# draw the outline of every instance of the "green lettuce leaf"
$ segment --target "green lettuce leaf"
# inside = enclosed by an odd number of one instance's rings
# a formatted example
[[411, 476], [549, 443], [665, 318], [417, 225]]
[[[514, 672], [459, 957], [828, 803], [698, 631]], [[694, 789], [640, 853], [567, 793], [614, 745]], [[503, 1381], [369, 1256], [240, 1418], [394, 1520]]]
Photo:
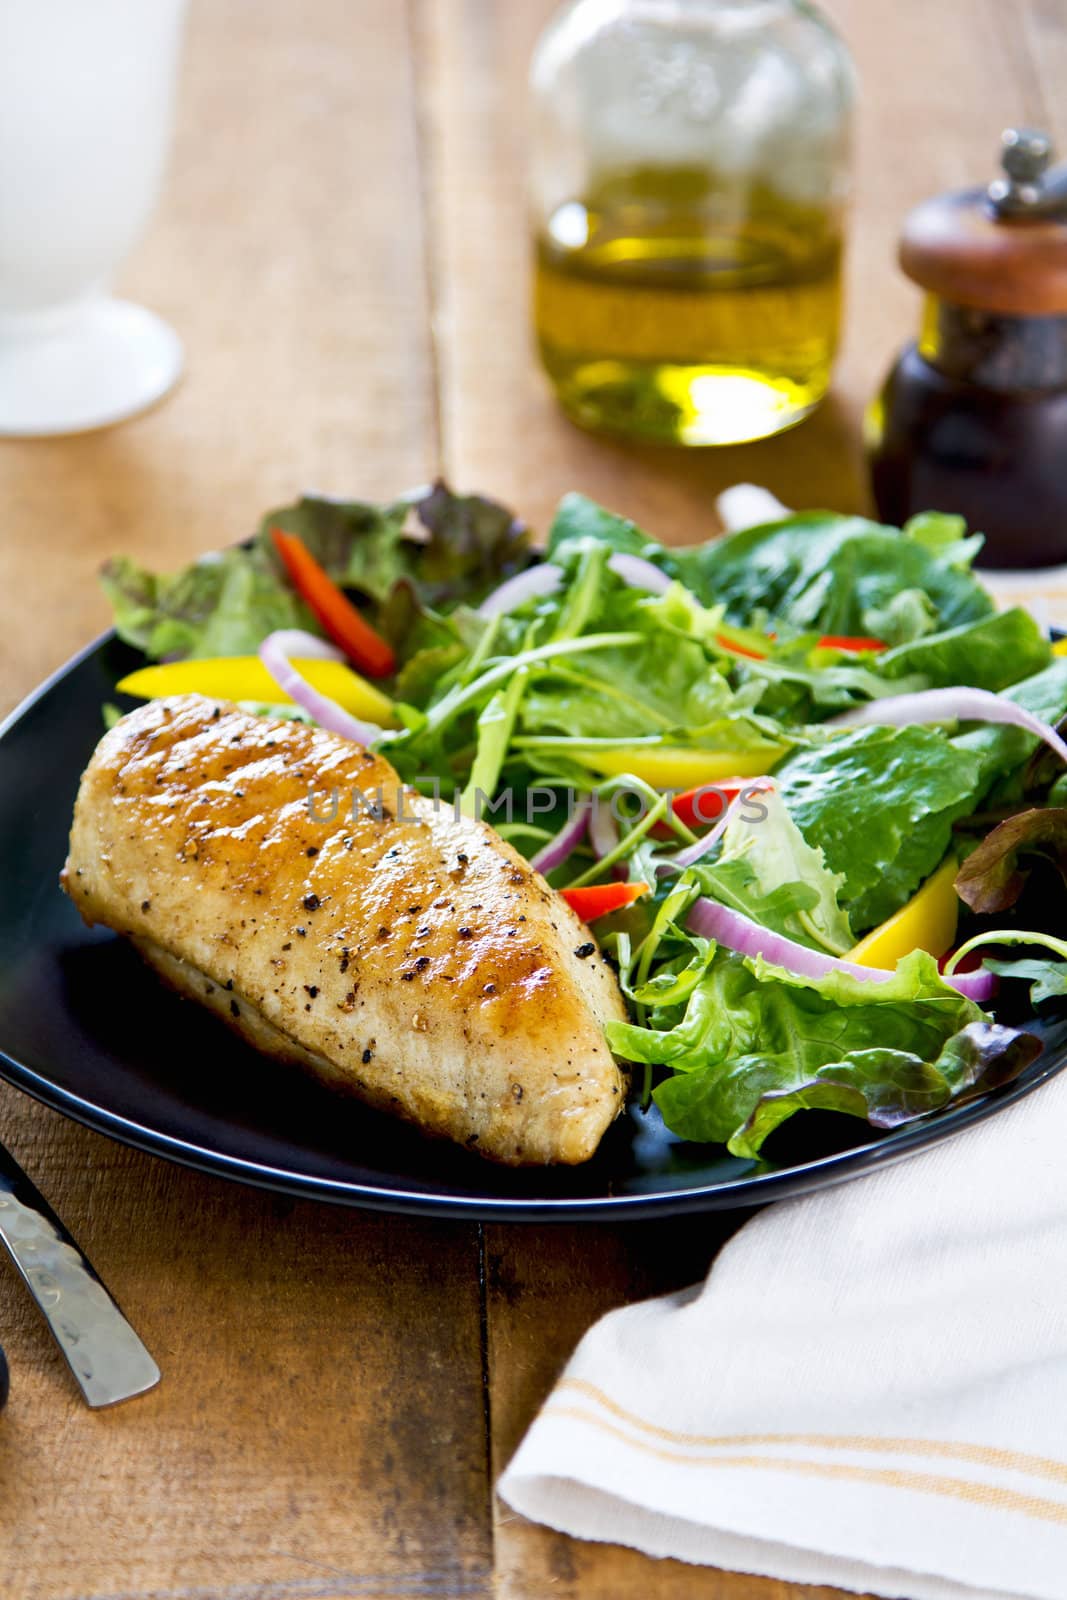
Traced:
[[981, 534], [967, 535], [967, 523], [962, 516], [935, 511], [926, 511], [914, 515], [907, 523], [903, 531], [909, 537], [924, 546], [932, 553], [956, 566], [970, 567], [983, 547], [984, 539]]
[[892, 680], [919, 675], [928, 687], [961, 685], [979, 687], [996, 693], [1043, 670], [1053, 661], [1049, 641], [1030, 613], [1022, 608], [1013, 608], [986, 618], [928, 635], [890, 650], [878, 657], [874, 670]]
[[979, 581], [960, 560], [958, 541], [939, 547], [912, 535], [910, 527], [898, 532], [860, 518], [813, 512], [740, 532], [697, 548], [669, 552], [678, 576], [707, 604], [724, 602], [729, 618], [742, 624], [761, 611], [799, 628], [840, 635], [873, 635], [873, 625], [900, 592], [917, 591], [926, 596], [941, 628], [954, 627], [990, 615], [994, 604]]
[[951, 841], [953, 821], [972, 810], [982, 774], [980, 758], [932, 729], [914, 726], [901, 728], [869, 727], [838, 736], [821, 748], [796, 752], [776, 771], [785, 805], [808, 843], [821, 851], [830, 871], [843, 877], [842, 900], [857, 935], [878, 924], [903, 905], [942, 860]]
[[607, 546], [611, 552], [639, 555], [653, 562], [674, 578], [678, 576], [672, 552], [638, 528], [632, 521], [605, 508], [583, 495], [573, 492], [563, 496], [549, 530], [547, 552], [551, 559], [556, 559], [562, 546], [574, 540], [581, 541], [592, 539]]
[[[1025, 766], [1041, 745], [1036, 736], [1012, 725], [982, 724], [952, 738], [953, 746], [978, 756], [981, 766], [977, 800], [987, 795], [991, 806], [1018, 803], [1025, 791]], [[1054, 727], [1067, 710], [1067, 658], [1057, 658], [1045, 669], [1003, 690], [1004, 697], [1013, 701]]]
[[784, 1121], [803, 1109], [829, 1109], [861, 1117], [880, 1129], [894, 1128], [1009, 1080], [1038, 1055], [1040, 1040], [990, 1022], [975, 1004], [944, 983], [932, 958], [919, 951], [901, 961], [893, 978], [875, 985], [838, 972], [810, 981], [761, 961], [717, 951], [679, 1016], [669, 1009], [652, 1013], [652, 1027], [608, 1023], [611, 1048], [631, 1060], [670, 1065], [674, 1072], [653, 1093], [667, 1126], [684, 1139], [723, 1143], [738, 1156], [756, 1157], [765, 1138]]
[[[752, 797], [752, 804], [740, 807], [725, 829], [719, 855], [711, 865], [699, 863], [692, 869], [704, 892], [762, 924], [797, 941], [839, 956], [845, 954], [855, 943], [848, 917], [837, 902], [845, 878], [828, 870], [822, 851], [810, 845], [794, 822], [779, 793], [771, 792]], [[756, 807], [765, 814], [757, 816]]]
[[297, 533], [335, 581], [383, 605], [398, 582], [406, 580], [424, 605], [444, 610], [460, 602], [475, 605], [504, 579], [523, 569], [532, 559], [528, 529], [504, 506], [484, 496], [456, 494], [441, 482], [385, 505], [304, 496], [294, 505], [267, 512], [260, 525], [259, 541], [269, 548], [271, 527]]
[[123, 557], [108, 562], [101, 575], [120, 636], [153, 658], [252, 655], [270, 631], [296, 627], [322, 632], [286, 578], [269, 535], [274, 526], [299, 535], [335, 582], [359, 594], [371, 623], [388, 637], [405, 660], [419, 650], [447, 646], [459, 636], [440, 614], [462, 603], [471, 606], [533, 559], [528, 531], [507, 508], [485, 497], [458, 495], [441, 482], [386, 505], [309, 496], [266, 514], [254, 541], [203, 557], [176, 574], [156, 575]]
[[299, 628], [321, 634], [315, 619], [263, 551], [237, 547], [203, 557], [173, 575], [156, 575], [121, 556], [108, 561], [101, 572], [101, 581], [112, 607], [118, 636], [153, 659], [252, 655], [270, 631]]
[[884, 605], [870, 606], [865, 615], [866, 626], [870, 636], [891, 647], [909, 643], [939, 629], [939, 614], [933, 603], [922, 589], [901, 589]]
[[929, 633], [977, 621], [993, 613], [992, 598], [968, 568], [981, 544], [980, 535], [965, 539], [962, 520], [937, 513], [922, 514], [899, 531], [859, 517], [811, 511], [693, 546], [664, 548], [629, 520], [573, 493], [561, 502], [549, 534], [550, 555], [573, 539], [597, 539], [613, 550], [642, 556], [685, 584], [705, 606], [724, 605], [729, 621], [742, 625], [771, 618], [798, 630], [848, 635], [868, 634], [895, 646]]

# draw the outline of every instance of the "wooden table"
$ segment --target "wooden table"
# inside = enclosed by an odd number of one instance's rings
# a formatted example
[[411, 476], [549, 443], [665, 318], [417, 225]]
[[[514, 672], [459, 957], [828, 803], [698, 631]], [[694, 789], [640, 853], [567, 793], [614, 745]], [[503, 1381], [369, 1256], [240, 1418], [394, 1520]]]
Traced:
[[[114, 430], [55, 442], [0, 443], [0, 695], [10, 705], [107, 621], [93, 569], [118, 548], [164, 567], [245, 533], [262, 509], [306, 487], [383, 497], [437, 472], [508, 499], [541, 528], [561, 491], [579, 486], [675, 540], [709, 532], [713, 494], [738, 478], [764, 482], [791, 504], [863, 505], [858, 439], [862, 406], [919, 307], [891, 263], [894, 236], [905, 207], [927, 192], [984, 178], [1003, 123], [1028, 118], [1062, 133], [1067, 20], [1065, 0], [835, 1], [830, 8], [853, 44], [863, 86], [848, 339], [833, 400], [804, 427], [768, 445], [689, 456], [594, 441], [558, 417], [528, 351], [521, 102], [525, 62], [552, 0], [198, 0], [193, 9], [174, 163], [162, 210], [121, 285], [174, 321], [187, 343], [188, 377], [156, 412]], [[5, 1089], [0, 1095], [0, 1132], [81, 1238], [160, 1361], [166, 1377], [156, 1393], [106, 1414], [88, 1413], [14, 1278], [0, 1282], [0, 1336], [14, 1368], [11, 1404], [0, 1424], [0, 1594], [7, 1600], [312, 1600], [497, 1595], [505, 1600], [794, 1599], [824, 1592], [664, 1563], [551, 1535], [493, 1504], [492, 1483], [576, 1339], [603, 1309], [701, 1276], [725, 1230], [717, 1220], [635, 1227], [481, 1228], [406, 1220], [291, 1202], [191, 1173], [110, 1144]]]

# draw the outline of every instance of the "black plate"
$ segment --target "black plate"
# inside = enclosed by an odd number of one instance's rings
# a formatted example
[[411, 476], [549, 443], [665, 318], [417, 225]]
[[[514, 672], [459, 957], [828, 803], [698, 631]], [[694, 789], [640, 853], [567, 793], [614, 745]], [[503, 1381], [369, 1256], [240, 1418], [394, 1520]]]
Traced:
[[579, 1169], [520, 1171], [498, 1168], [344, 1099], [241, 1045], [214, 1018], [168, 992], [123, 942], [104, 930], [87, 930], [57, 885], [78, 779], [101, 733], [101, 703], [116, 699], [113, 685], [138, 659], [109, 634], [48, 681], [0, 730], [0, 1075], [45, 1103], [106, 1134], [196, 1168], [291, 1193], [375, 1208], [519, 1220], [621, 1218], [750, 1205], [819, 1188], [909, 1154], [1006, 1106], [1067, 1065], [1067, 1021], [1034, 1026], [1047, 1040], [1043, 1055], [1010, 1087], [898, 1133], [876, 1137], [856, 1119], [806, 1114], [775, 1135], [774, 1166], [732, 1158], [721, 1148], [680, 1144], [656, 1117], [633, 1109], [610, 1130], [594, 1160]]

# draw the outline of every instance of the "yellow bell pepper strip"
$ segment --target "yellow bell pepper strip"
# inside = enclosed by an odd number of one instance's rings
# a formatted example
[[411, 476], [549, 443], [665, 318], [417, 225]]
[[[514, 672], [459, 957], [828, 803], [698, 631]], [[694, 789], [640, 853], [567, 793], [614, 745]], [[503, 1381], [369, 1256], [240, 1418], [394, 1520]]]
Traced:
[[647, 883], [617, 882], [583, 886], [560, 891], [562, 897], [581, 919], [587, 923], [629, 905], [648, 892], [649, 888]]
[[1053, 643], [1051, 647], [1052, 654], [1058, 657], [1067, 656], [1067, 638], [1063, 638]]
[[923, 884], [910, 901], [879, 926], [866, 935], [848, 954], [847, 960], [867, 967], [893, 970], [900, 958], [919, 948], [938, 958], [951, 948], [955, 939], [960, 901], [953, 886], [959, 863], [951, 855]]
[[[150, 699], [193, 693], [228, 701], [248, 701], [271, 704], [292, 704], [290, 697], [281, 689], [257, 656], [192, 659], [144, 667], [127, 675], [117, 685], [118, 690], [137, 698]], [[383, 726], [395, 726], [392, 700], [342, 662], [319, 658], [296, 660], [293, 664], [315, 689], [332, 699], [353, 716]]]
[[573, 753], [577, 759], [606, 776], [634, 776], [661, 790], [689, 790], [733, 779], [763, 777], [786, 752], [786, 747], [771, 745], [756, 751], [715, 750], [662, 746], [575, 749]]

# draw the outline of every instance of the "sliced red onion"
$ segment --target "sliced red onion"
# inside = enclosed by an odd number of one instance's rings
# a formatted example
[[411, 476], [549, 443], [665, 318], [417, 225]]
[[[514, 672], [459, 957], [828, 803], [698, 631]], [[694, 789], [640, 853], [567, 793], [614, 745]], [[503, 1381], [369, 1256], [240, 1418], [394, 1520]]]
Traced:
[[[588, 836], [598, 861], [611, 852], [619, 842], [619, 830], [609, 802], [607, 806], [601, 797], [593, 796]], [[611, 869], [612, 877], [618, 881], [626, 881], [631, 877], [629, 860], [621, 859], [614, 863]]]
[[[682, 871], [701, 859], [718, 843], [731, 819], [735, 816], [742, 803], [746, 803], [750, 794], [757, 792], [762, 793], [776, 790], [776, 784], [773, 778], [752, 779], [727, 806], [708, 833], [673, 856], [657, 864], [657, 870], [661, 873], [674, 870]], [[708, 785], [709, 790], [715, 785]]]
[[711, 829], [694, 843], [687, 846], [670, 859], [669, 865], [672, 869], [680, 871], [684, 870], [699, 860], [711, 850], [720, 840], [729, 822], [735, 814], [741, 802], [740, 794], [727, 807]]
[[605, 804], [599, 797], [594, 797], [589, 824], [589, 834], [590, 842], [598, 859], [608, 854], [619, 843], [619, 835], [617, 826], [609, 804]]
[[624, 581], [630, 587], [643, 589], [656, 594], [663, 594], [670, 588], [673, 580], [658, 567], [646, 559], [624, 552], [620, 552], [611, 556], [607, 564], [609, 569]]
[[486, 619], [512, 612], [530, 599], [551, 594], [560, 586], [563, 576], [561, 569], [550, 562], [543, 561], [508, 579], [486, 597], [477, 608], [477, 614]]
[[722, 492], [715, 502], [718, 515], [727, 533], [738, 531], [751, 527], [784, 519], [792, 514], [772, 493], [763, 487], [748, 483], [739, 483]]
[[825, 726], [856, 727], [871, 725], [893, 726], [954, 721], [977, 721], [1018, 726], [1044, 741], [1063, 761], [1067, 763], [1067, 745], [1054, 728], [1011, 700], [987, 690], [964, 687], [952, 687], [883, 698], [855, 707], [828, 720]]
[[530, 865], [536, 870], [545, 874], [562, 864], [585, 837], [590, 818], [589, 806], [583, 801], [555, 836], [546, 843], [530, 860]]
[[[745, 916], [706, 897], [700, 897], [689, 911], [688, 927], [700, 936], [712, 939], [744, 956], [761, 958], [804, 977], [818, 978], [833, 972], [843, 972], [859, 980], [878, 984], [896, 976], [892, 971], [867, 967], [817, 951], [762, 926]], [[973, 972], [946, 977], [944, 981], [966, 997], [979, 1003], [993, 996], [997, 987], [997, 976], [982, 967]]]
[[341, 650], [330, 641], [320, 636], [298, 629], [277, 631], [268, 637], [277, 641], [285, 653], [287, 658], [310, 659], [325, 659], [345, 662], [347, 658]]
[[267, 670], [278, 685], [296, 704], [309, 713], [317, 724], [326, 730], [365, 746], [372, 744], [382, 736], [384, 730], [379, 726], [356, 719], [335, 702], [312, 687], [293, 664], [292, 658], [317, 658], [344, 661], [344, 654], [322, 639], [299, 630], [279, 630], [269, 635], [260, 645], [259, 656]]

